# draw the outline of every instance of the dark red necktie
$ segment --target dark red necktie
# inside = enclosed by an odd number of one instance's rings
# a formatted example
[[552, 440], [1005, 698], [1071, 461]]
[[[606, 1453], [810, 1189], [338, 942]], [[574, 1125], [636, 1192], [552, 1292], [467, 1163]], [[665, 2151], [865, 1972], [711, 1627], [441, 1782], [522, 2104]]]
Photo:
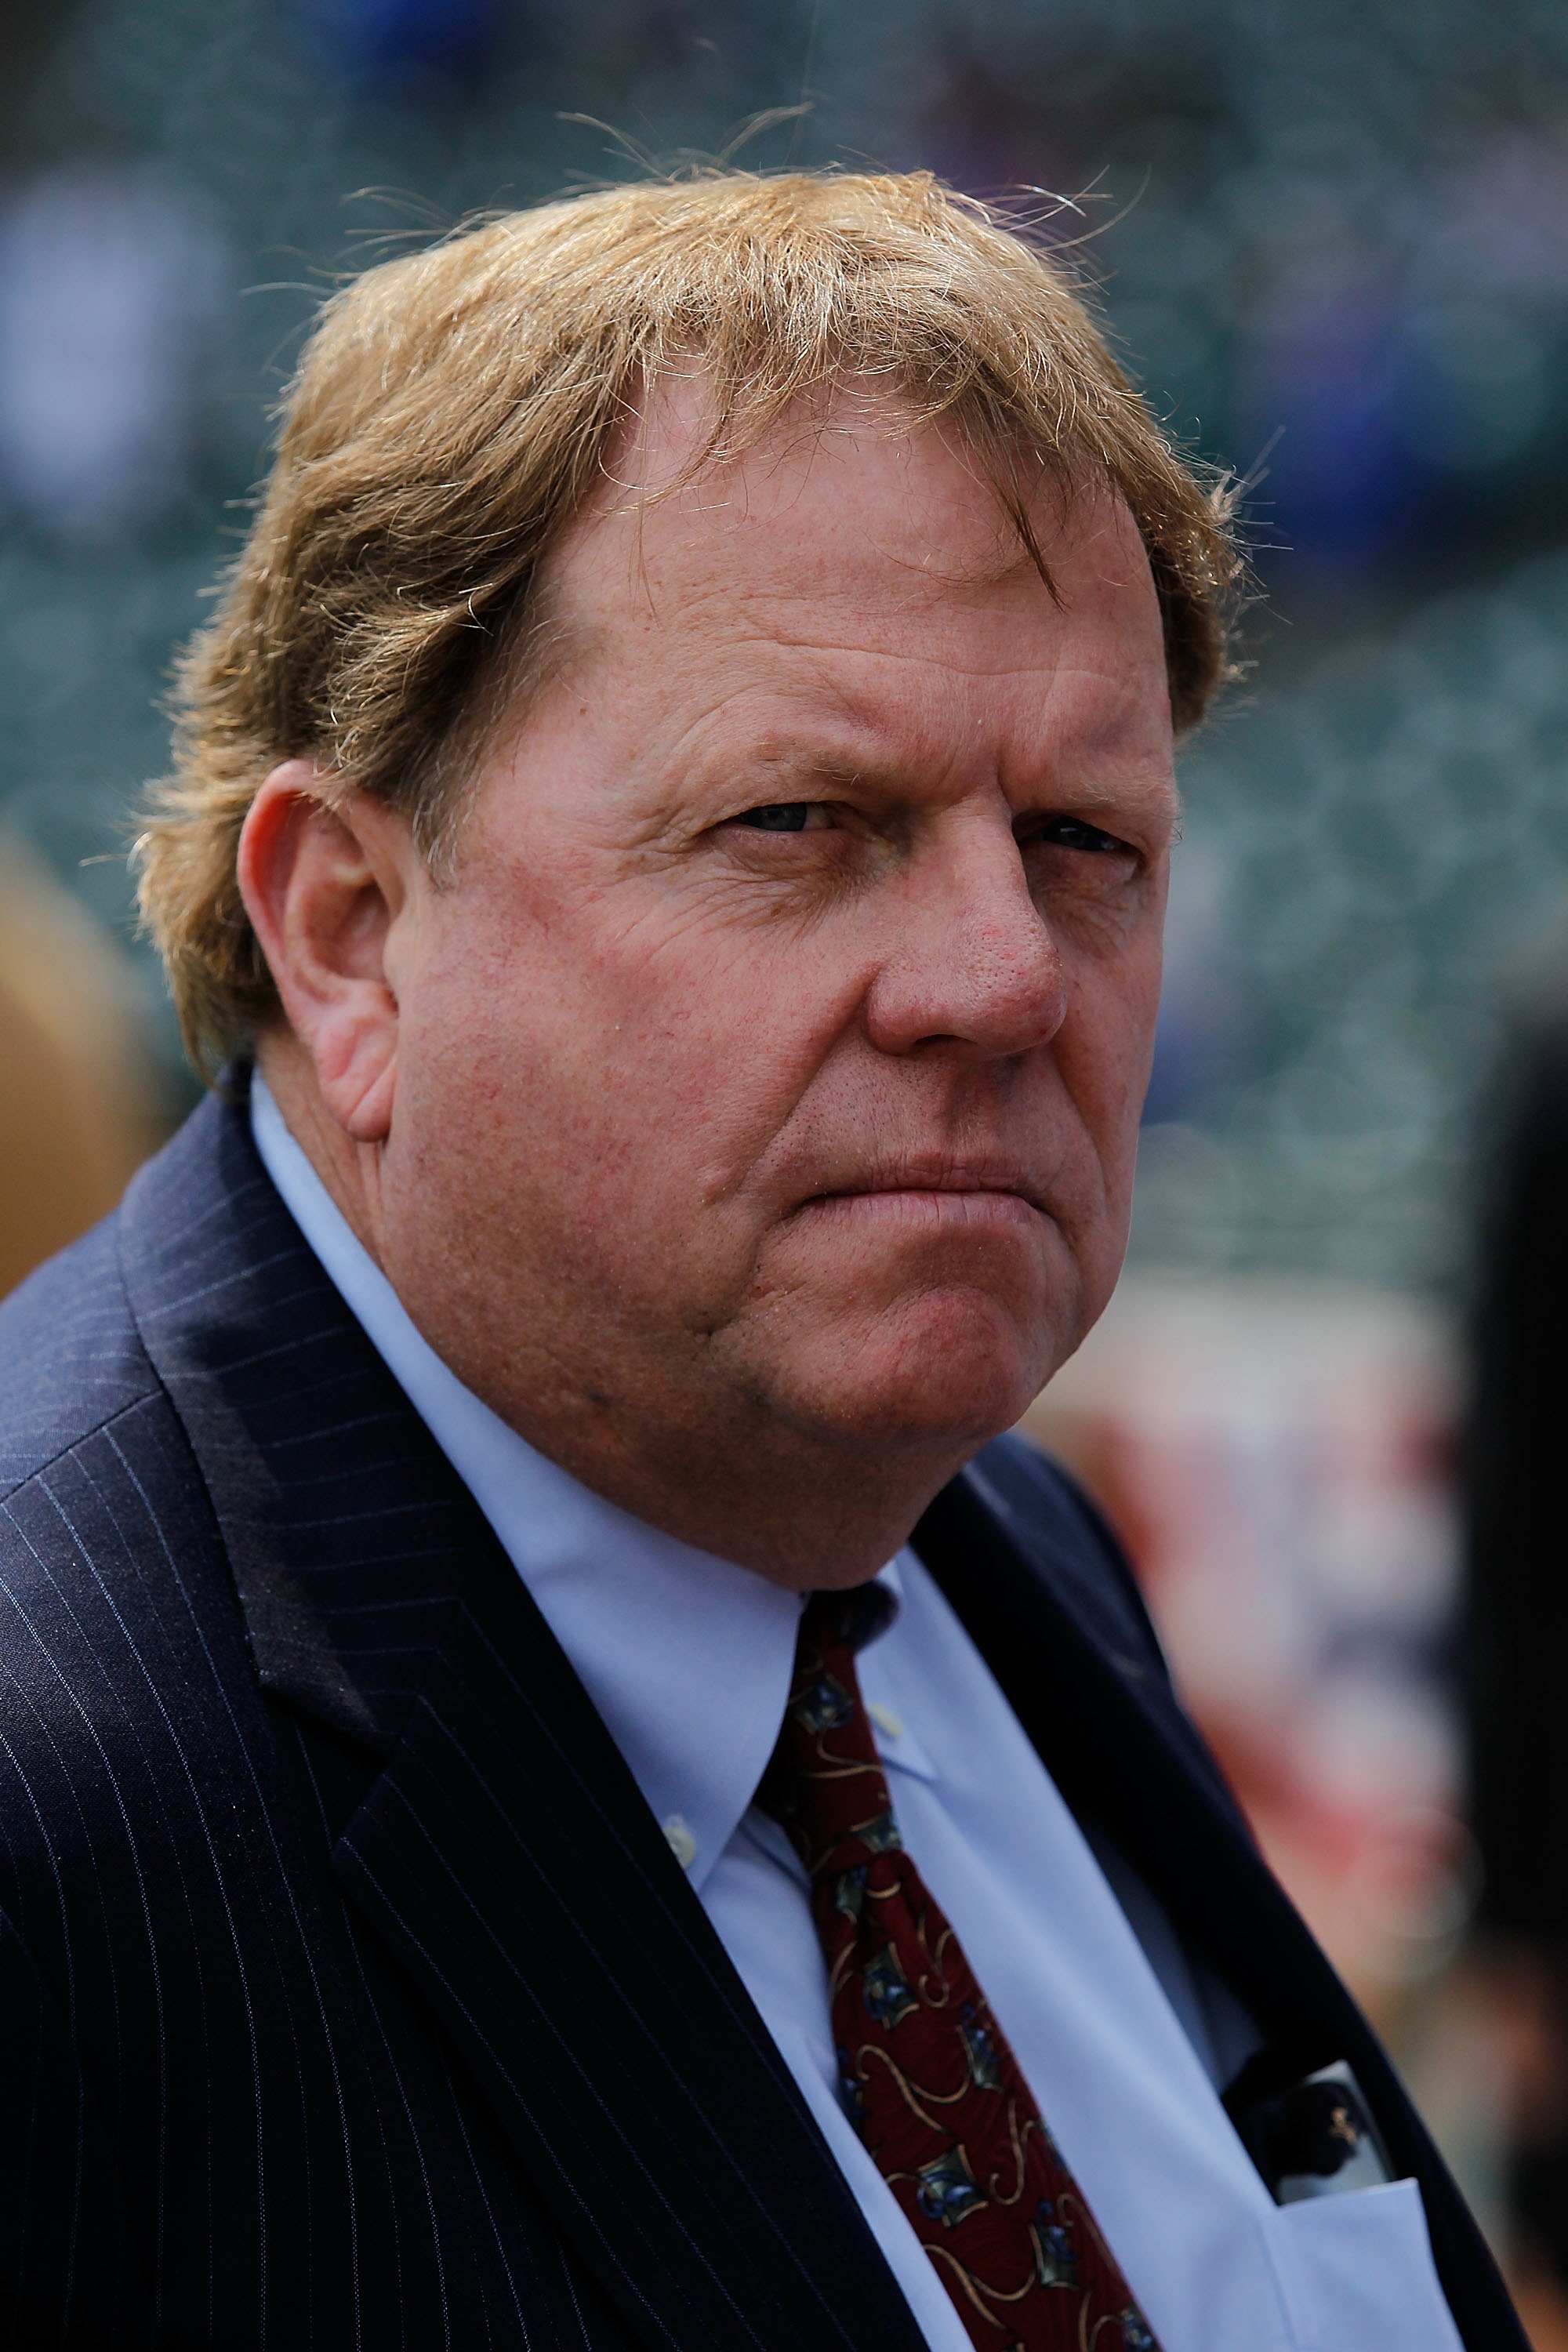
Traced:
[[1157, 2352], [1155, 2341], [1052, 2137], [952, 1929], [903, 1850], [858, 1685], [852, 1639], [857, 1596], [820, 1593], [805, 1606], [785, 1720], [757, 1800], [785, 1827], [809, 1874], [813, 1913], [827, 1965], [833, 2028], [844, 2099], [864, 2142], [942, 2278], [974, 2345], [991, 2352]]

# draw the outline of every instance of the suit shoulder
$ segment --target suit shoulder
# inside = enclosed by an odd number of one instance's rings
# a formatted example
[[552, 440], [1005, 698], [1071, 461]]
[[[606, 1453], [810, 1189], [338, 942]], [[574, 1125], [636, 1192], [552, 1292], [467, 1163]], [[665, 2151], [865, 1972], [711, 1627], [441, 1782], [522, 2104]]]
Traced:
[[1026, 1513], [1041, 1531], [1067, 1543], [1120, 1553], [1120, 1549], [1103, 1517], [1076, 1476], [1055, 1456], [1016, 1431], [992, 1441], [975, 1456], [973, 1466], [1014, 1509]]
[[1119, 1621], [1120, 1631], [1167, 1675], [1167, 1664], [1140, 1587], [1121, 1543], [1101, 1510], [1075, 1475], [1057, 1458], [1015, 1431], [991, 1443], [973, 1458], [965, 1475], [1036, 1561], [1048, 1563], [1053, 1580], [1086, 1604], [1092, 1596], [1095, 1615], [1109, 1612]]
[[117, 1213], [37, 1270], [0, 1304], [0, 1495], [6, 1494], [126, 1410], [161, 1392], [161, 1385], [137, 1331], [119, 1267]]
[[[174, 1739], [194, 1714], [202, 1717], [206, 1768], [214, 1770], [234, 1695], [247, 1681], [243, 1629], [221, 1529], [181, 1419], [141, 1343], [121, 1285], [111, 1221], [34, 1275], [0, 1309], [0, 1905], [19, 1920], [31, 1949], [33, 1912], [15, 1913], [16, 1873], [60, 1857], [70, 1842], [85, 1885], [96, 1866], [89, 1850], [111, 1818], [134, 1840], [180, 1782], [173, 1769], [148, 1779], [151, 1724]], [[42, 1846], [28, 1826], [48, 1824]]]

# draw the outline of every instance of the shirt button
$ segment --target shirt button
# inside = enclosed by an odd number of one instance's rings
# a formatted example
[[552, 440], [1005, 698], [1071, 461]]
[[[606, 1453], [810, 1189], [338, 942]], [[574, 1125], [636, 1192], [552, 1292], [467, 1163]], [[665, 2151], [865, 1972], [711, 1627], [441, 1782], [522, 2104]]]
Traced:
[[893, 1709], [879, 1702], [868, 1702], [867, 1711], [875, 1726], [890, 1738], [897, 1739], [902, 1736], [904, 1727], [901, 1719]]
[[683, 1815], [678, 1812], [667, 1817], [662, 1825], [663, 1832], [673, 1854], [683, 1870], [689, 1870], [696, 1858], [697, 1848], [695, 1839]]

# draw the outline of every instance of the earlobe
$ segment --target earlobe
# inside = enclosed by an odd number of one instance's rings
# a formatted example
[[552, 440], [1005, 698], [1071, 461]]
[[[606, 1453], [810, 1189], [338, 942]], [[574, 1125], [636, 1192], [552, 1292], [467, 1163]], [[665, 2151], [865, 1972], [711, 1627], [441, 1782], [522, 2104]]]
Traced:
[[244, 902], [276, 985], [284, 1017], [311, 1062], [323, 1107], [355, 1142], [378, 1143], [389, 1130], [395, 1070], [398, 1005], [387, 974], [388, 935], [407, 900], [407, 828], [390, 812], [354, 794], [337, 807], [327, 805], [312, 763], [296, 759], [273, 770], [258, 791], [246, 820], [238, 849], [237, 874]]
[[389, 1032], [383, 1030], [353, 1040], [346, 1062], [334, 1068], [334, 1047], [345, 1041], [342, 1024], [331, 1024], [320, 1042], [315, 1057], [319, 1086], [329, 1107], [353, 1142], [371, 1144], [384, 1142], [390, 1132], [396, 1069], [395, 1024]]

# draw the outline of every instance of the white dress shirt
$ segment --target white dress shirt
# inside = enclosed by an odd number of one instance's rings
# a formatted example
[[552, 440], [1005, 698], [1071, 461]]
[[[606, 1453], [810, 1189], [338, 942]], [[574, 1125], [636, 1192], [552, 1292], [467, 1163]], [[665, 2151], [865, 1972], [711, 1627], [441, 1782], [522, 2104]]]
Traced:
[[[1035, 2096], [1164, 2352], [1460, 2352], [1460, 2340], [1436, 2282], [1417, 2185], [1405, 2181], [1276, 2206], [1221, 2105], [1208, 2028], [1169, 1925], [1144, 1889], [1129, 1897], [1142, 1937], [969, 1637], [918, 1559], [907, 1549], [882, 1571], [891, 1621], [860, 1654], [860, 1678], [906, 1849], [952, 1925]], [[252, 1092], [253, 1130], [264, 1164], [322, 1265], [494, 1529], [605, 1722], [795, 2079], [934, 2352], [971, 2352], [957, 2310], [840, 2105], [823, 1962], [803, 1873], [782, 1831], [750, 1803], [783, 1720], [803, 1597], [634, 1519], [541, 1455], [476, 1398], [429, 1348], [327, 1194], [258, 1076]]]

